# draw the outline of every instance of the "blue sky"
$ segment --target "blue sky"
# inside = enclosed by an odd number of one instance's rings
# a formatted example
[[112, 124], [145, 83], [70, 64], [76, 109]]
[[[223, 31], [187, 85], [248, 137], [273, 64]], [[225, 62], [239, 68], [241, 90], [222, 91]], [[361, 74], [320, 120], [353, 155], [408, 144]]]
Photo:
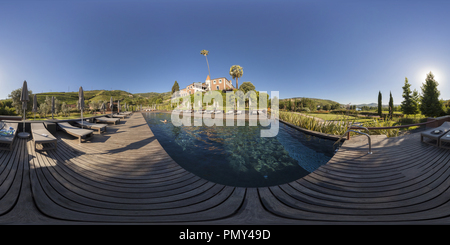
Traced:
[[119, 89], [133, 93], [146, 92], [168, 92], [176, 80], [183, 87], [193, 82], [204, 82], [208, 72], [205, 57], [199, 53], [203, 48], [209, 51], [208, 59], [212, 78], [223, 77], [230, 79], [229, 68], [233, 65], [241, 65], [245, 71], [239, 82], [251, 81], [259, 91], [279, 91], [281, 98], [302, 97], [329, 99], [345, 104], [376, 103], [379, 90], [383, 95], [383, 104], [387, 104], [391, 91], [396, 105], [402, 101], [402, 88], [406, 76], [414, 89], [419, 90], [429, 70], [434, 73], [443, 99], [450, 99], [449, 73], [450, 61], [450, 16], [448, 12], [450, 1], [388, 0], [375, 1], [351, 0], [239, 1], [194, 1], [92, 0], [31, 1], [21, 0], [0, 0], [0, 99], [4, 99], [13, 90], [21, 87], [25, 79], [33, 92], [77, 91], [81, 85], [85, 90], [98, 89]]

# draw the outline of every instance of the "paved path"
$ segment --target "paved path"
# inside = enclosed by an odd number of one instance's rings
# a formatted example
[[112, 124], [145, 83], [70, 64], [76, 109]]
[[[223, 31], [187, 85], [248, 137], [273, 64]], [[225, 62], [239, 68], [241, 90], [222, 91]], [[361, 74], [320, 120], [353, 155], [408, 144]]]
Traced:
[[414, 134], [393, 138], [372, 135], [372, 154], [367, 154], [367, 139], [363, 136], [354, 137], [345, 143], [330, 162], [304, 178], [287, 184], [263, 188], [248, 188], [225, 186], [202, 179], [185, 170], [172, 160], [157, 141], [140, 113], [135, 113], [129, 118], [125, 119], [118, 125], [111, 125], [103, 135], [95, 132], [92, 141], [79, 144], [77, 139], [63, 132], [57, 132], [58, 147], [56, 151], [35, 151], [30, 140], [17, 139], [12, 152], [0, 151], [0, 224], [207, 224], [448, 224], [450, 212], [450, 164], [450, 151], [437, 148], [420, 142], [420, 134]]

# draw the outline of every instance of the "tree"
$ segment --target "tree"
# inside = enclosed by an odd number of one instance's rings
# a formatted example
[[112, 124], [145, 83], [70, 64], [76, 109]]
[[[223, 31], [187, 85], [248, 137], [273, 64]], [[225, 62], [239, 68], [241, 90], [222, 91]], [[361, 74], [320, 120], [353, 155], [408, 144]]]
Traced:
[[244, 82], [239, 89], [239, 90], [243, 91], [244, 94], [251, 90], [255, 90], [255, 86], [250, 82]]
[[309, 98], [302, 98], [301, 100], [302, 108], [309, 108], [310, 111], [313, 111], [317, 110], [317, 106], [316, 101], [313, 100]]
[[378, 114], [381, 118], [382, 114], [382, 96], [381, 91], [379, 91], [378, 98]]
[[208, 69], [208, 73], [210, 77], [210, 70], [208, 61], [207, 56], [209, 53], [209, 51], [205, 50], [201, 50], [201, 54], [205, 56], [207, 63]]
[[[22, 90], [22, 88], [18, 88], [18, 89], [12, 91], [11, 94], [8, 95], [8, 97], [12, 99], [12, 107], [13, 105], [16, 110], [16, 113], [20, 115], [23, 113], [22, 102], [20, 101]], [[32, 110], [33, 102], [34, 97], [31, 90], [28, 90], [29, 97], [29, 101], [27, 102], [27, 106], [26, 110], [29, 111], [31, 111]]]
[[62, 102], [61, 107], [61, 111], [65, 117], [66, 116], [68, 116], [66, 115], [70, 116], [70, 109], [66, 103], [67, 102]]
[[389, 107], [389, 116], [392, 120], [394, 107], [392, 93], [390, 92]]
[[229, 71], [230, 76], [234, 79], [236, 79], [236, 89], [239, 89], [238, 82], [238, 78], [242, 77], [243, 73], [243, 68], [241, 66], [237, 65], [233, 65], [230, 69], [230, 73]]
[[408, 80], [406, 76], [405, 79], [405, 85], [402, 87], [403, 91], [402, 97], [405, 99], [401, 102], [401, 107], [402, 113], [407, 115], [416, 114], [417, 108], [414, 108], [413, 104], [413, 98], [411, 95], [411, 91], [410, 86], [411, 86], [408, 82]]
[[173, 86], [172, 89], [172, 94], [176, 93], [175, 92], [180, 90], [179, 87], [179, 83], [178, 85], [177, 81], [175, 81]]
[[420, 110], [422, 114], [428, 117], [438, 117], [444, 114], [443, 106], [441, 101], [439, 99], [440, 92], [437, 88], [438, 82], [434, 80], [434, 76], [431, 71], [427, 75], [427, 77], [421, 87], [422, 91]]

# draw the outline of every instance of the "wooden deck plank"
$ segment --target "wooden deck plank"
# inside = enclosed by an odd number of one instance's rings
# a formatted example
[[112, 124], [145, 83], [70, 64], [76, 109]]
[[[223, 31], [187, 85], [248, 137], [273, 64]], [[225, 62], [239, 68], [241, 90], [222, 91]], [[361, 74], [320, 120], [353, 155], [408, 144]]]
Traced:
[[156, 139], [140, 113], [134, 113], [116, 125], [109, 125], [107, 132], [101, 134], [95, 133], [89, 142], [81, 144], [71, 136], [59, 130], [55, 135], [58, 140], [58, 150], [34, 151], [31, 140], [19, 139], [13, 143], [13, 151], [0, 151], [0, 224], [21, 223], [34, 224], [114, 223], [185, 224], [450, 224], [450, 151], [420, 142], [420, 134], [391, 138], [372, 136], [372, 154], [368, 154], [367, 138], [355, 137], [345, 142], [329, 162], [307, 176], [292, 182], [276, 186], [255, 188], [225, 186], [205, 180], [187, 171], [171, 159]]
[[[88, 147], [84, 144], [80, 146], [69, 139], [60, 136], [59, 149], [56, 151], [50, 151], [46, 154], [29, 150], [35, 158], [32, 163], [34, 167], [33, 175], [35, 180], [39, 182], [39, 188], [35, 189], [44, 195], [38, 205], [47, 215], [62, 219], [105, 222], [169, 222], [176, 220], [182, 222], [184, 217], [190, 217], [183, 221], [202, 220], [207, 216], [197, 216], [202, 212], [209, 215], [211, 219], [217, 219], [227, 212], [213, 213], [209, 209], [236, 210], [242, 201], [243, 191], [236, 192], [235, 188], [218, 185], [200, 178], [186, 171], [177, 164], [163, 151], [156, 152], [152, 150], [152, 155], [159, 154], [160, 158], [149, 158], [149, 153], [140, 155], [145, 159], [139, 159], [135, 157], [128, 161], [117, 160], [115, 153], [109, 154], [110, 150], [120, 147], [114, 144], [102, 144], [100, 148]], [[233, 197], [240, 192], [241, 199], [237, 199], [237, 205], [222, 205], [222, 203], [231, 203], [228, 199]], [[148, 142], [137, 147], [144, 152], [148, 144], [152, 144], [153, 140], [141, 139]], [[47, 213], [52, 211], [42, 207], [44, 205], [58, 206], [54, 214]], [[137, 129], [136, 124], [129, 123], [133, 131]], [[138, 127], [144, 126], [142, 115], [142, 120]], [[124, 180], [125, 186], [120, 182]], [[143, 135], [142, 130], [139, 135]]]
[[0, 175], [1, 179], [0, 186], [0, 216], [6, 213], [13, 208], [19, 197], [20, 193], [20, 188], [22, 183], [23, 173], [23, 168], [24, 162], [28, 160], [25, 152], [26, 150], [25, 144], [19, 139], [15, 139], [13, 143], [11, 151], [0, 151], [0, 154], [4, 154], [6, 156], [1, 163], [4, 167]]

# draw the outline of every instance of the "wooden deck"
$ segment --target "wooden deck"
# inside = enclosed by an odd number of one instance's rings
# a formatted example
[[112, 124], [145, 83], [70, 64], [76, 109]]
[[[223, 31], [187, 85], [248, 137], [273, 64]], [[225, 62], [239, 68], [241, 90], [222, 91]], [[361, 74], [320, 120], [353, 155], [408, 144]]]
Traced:
[[449, 224], [450, 206], [450, 151], [434, 147], [420, 142], [420, 134], [415, 134], [394, 138], [372, 136], [372, 154], [367, 154], [367, 137], [359, 136], [345, 142], [339, 151], [328, 163], [306, 177], [290, 183], [266, 188], [248, 188], [225, 186], [202, 179], [182, 168], [170, 158], [156, 139], [140, 113], [134, 113], [131, 117], [121, 120], [120, 124], [108, 126], [106, 133], [95, 133], [91, 140], [80, 144], [76, 138], [61, 131], [57, 133], [58, 150], [35, 151], [31, 140], [16, 139], [12, 152], [0, 151], [0, 224], [214, 224], [443, 224]]

